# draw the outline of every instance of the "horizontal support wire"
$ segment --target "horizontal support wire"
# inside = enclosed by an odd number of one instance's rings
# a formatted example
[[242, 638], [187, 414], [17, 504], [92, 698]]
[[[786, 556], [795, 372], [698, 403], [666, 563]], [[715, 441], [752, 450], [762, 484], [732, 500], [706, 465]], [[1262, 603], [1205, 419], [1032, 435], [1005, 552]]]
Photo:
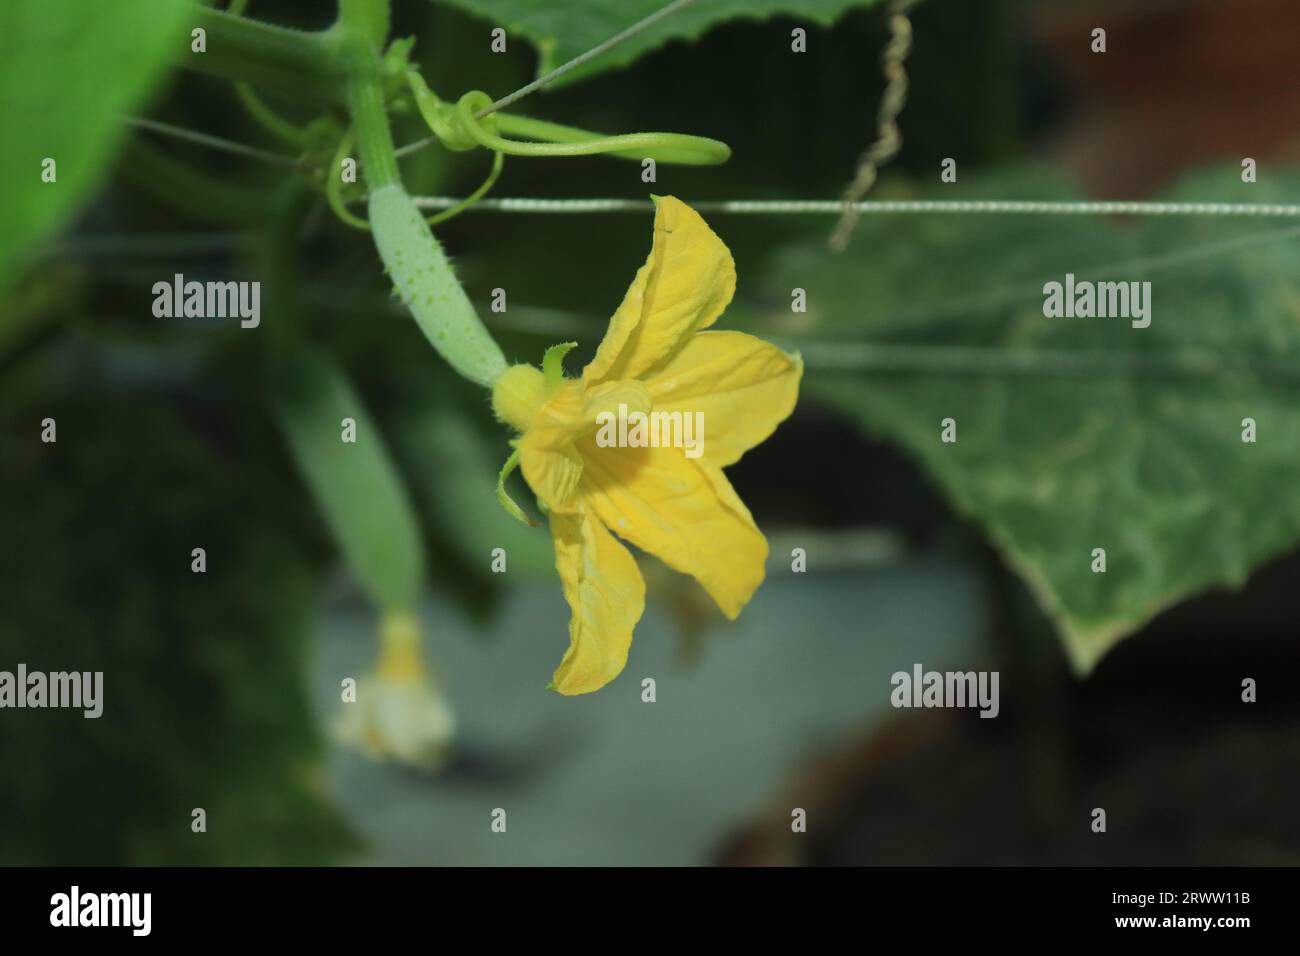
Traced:
[[[854, 203], [856, 210], [865, 215], [913, 214], [1079, 216], [1100, 215], [1219, 217], [1300, 218], [1300, 204], [1109, 201], [1028, 201], [1008, 200], [898, 201], [876, 200]], [[600, 198], [586, 199], [559, 199], [508, 197], [482, 199], [468, 210], [524, 214], [571, 214], [638, 213], [653, 209], [652, 200]], [[844, 210], [843, 202], [836, 200], [706, 200], [688, 203], [697, 211], [728, 214], [802, 215], [838, 215]], [[462, 200], [454, 197], [414, 197], [417, 207], [434, 210], [448, 208]]]

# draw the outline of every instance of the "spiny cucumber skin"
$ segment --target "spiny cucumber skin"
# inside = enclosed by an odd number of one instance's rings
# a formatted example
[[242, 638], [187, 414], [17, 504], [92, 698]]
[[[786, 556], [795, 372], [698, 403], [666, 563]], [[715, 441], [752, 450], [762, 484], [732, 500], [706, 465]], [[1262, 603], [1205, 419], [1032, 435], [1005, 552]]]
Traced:
[[369, 197], [369, 220], [378, 251], [399, 295], [434, 348], [460, 375], [489, 388], [507, 365], [499, 347], [479, 319], [440, 245], [433, 236], [418, 208], [400, 185], [388, 185], [374, 190]]

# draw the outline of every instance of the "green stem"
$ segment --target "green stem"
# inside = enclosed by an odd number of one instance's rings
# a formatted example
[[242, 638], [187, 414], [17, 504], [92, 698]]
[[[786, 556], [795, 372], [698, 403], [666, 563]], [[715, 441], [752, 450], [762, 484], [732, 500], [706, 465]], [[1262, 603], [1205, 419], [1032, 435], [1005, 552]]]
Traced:
[[382, 48], [389, 34], [391, 21], [390, 0], [340, 0], [340, 8], [339, 23], [364, 40], [377, 51]]
[[353, 123], [353, 131], [367, 184], [372, 190], [389, 185], [401, 185], [394, 143], [388, 121], [382, 87], [378, 77], [356, 76], [350, 83], [349, 102]]
[[341, 32], [342, 54], [347, 71], [348, 103], [352, 118], [353, 130], [367, 184], [372, 190], [401, 183], [394, 143], [388, 121], [379, 48], [385, 38], [377, 32], [387, 21], [387, 4], [369, 0], [341, 0], [338, 27]]
[[337, 102], [344, 97], [344, 73], [337, 53], [337, 38], [333, 31], [307, 32], [277, 26], [195, 5], [191, 22], [206, 31], [206, 53], [186, 53], [181, 65], [204, 74], [270, 87], [311, 100]]

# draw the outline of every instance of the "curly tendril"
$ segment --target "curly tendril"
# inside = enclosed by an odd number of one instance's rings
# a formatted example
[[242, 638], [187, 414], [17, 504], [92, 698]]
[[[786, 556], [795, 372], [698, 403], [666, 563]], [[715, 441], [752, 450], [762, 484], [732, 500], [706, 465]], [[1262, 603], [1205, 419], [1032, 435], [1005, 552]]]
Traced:
[[[371, 228], [369, 222], [353, 213], [347, 207], [340, 172], [342, 162], [350, 154], [353, 144], [353, 136], [351, 130], [338, 141], [327, 177], [326, 196], [329, 207], [339, 220], [354, 228], [367, 231]], [[494, 154], [491, 168], [486, 178], [471, 194], [448, 208], [427, 217], [425, 221], [430, 225], [436, 225], [452, 218], [470, 208], [488, 193], [496, 182], [502, 170], [504, 157], [500, 152]]]
[[340, 138], [326, 176], [326, 196], [329, 207], [340, 220], [348, 225], [361, 230], [370, 230], [370, 225], [366, 220], [357, 216], [347, 209], [342, 193], [342, 182], [341, 169], [344, 159], [348, 157], [353, 145], [353, 134], [350, 130]]
[[[433, 133], [447, 149], [465, 151], [479, 146], [499, 153], [530, 157], [562, 157], [606, 154], [632, 160], [653, 159], [658, 162], [686, 165], [713, 165], [725, 162], [732, 154], [727, 144], [709, 138], [677, 133], [647, 132], [608, 136], [572, 127], [505, 113], [477, 116], [493, 104], [489, 95], [482, 91], [468, 91], [454, 104], [443, 101], [432, 92], [416, 70], [408, 70], [407, 78], [418, 109]], [[531, 138], [522, 140], [504, 138], [502, 132]]]

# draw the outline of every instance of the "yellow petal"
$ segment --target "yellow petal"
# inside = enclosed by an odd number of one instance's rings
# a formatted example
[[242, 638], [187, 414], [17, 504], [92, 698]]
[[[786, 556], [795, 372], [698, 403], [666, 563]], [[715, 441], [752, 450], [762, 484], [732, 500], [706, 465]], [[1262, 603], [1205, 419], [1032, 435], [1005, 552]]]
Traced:
[[650, 412], [651, 400], [647, 389], [641, 382], [633, 380], [608, 382], [590, 389], [584, 389], [581, 383], [573, 380], [567, 382], [551, 396], [533, 417], [525, 433], [536, 447], [551, 450], [562, 450], [578, 439], [597, 430], [602, 413], [618, 415], [620, 405], [626, 406], [628, 415], [635, 411]]
[[620, 405], [624, 406], [626, 414], [650, 412], [652, 407], [651, 398], [644, 384], [635, 380], [625, 380], [608, 382], [586, 390], [584, 413], [588, 426], [587, 431], [594, 430], [600, 422], [599, 415], [606, 413], [618, 416]]
[[524, 433], [537, 447], [555, 450], [568, 446], [585, 431], [588, 418], [586, 411], [586, 397], [580, 382], [568, 381], [548, 397], [540, 409], [536, 412]]
[[520, 464], [528, 484], [551, 511], [573, 513], [580, 509], [575, 493], [584, 463], [573, 445], [579, 439], [598, 430], [599, 414], [607, 412], [617, 417], [620, 404], [626, 406], [629, 411], [649, 411], [650, 400], [645, 387], [637, 381], [611, 382], [584, 392], [579, 381], [565, 383], [534, 417], [533, 422], [520, 441]]
[[531, 432], [523, 437], [519, 445], [521, 469], [529, 486], [550, 512], [574, 513], [580, 510], [580, 502], [576, 493], [583, 469], [583, 462], [580, 455], [571, 444], [554, 449], [543, 446]]
[[584, 396], [579, 382], [568, 382], [545, 403], [519, 441], [520, 467], [529, 486], [551, 511], [575, 512], [579, 505], [575, 493], [583, 465], [582, 460], [573, 447], [573, 442], [584, 430]]
[[638, 378], [671, 355], [692, 334], [713, 324], [729, 303], [735, 291], [736, 277], [733, 259], [727, 247], [693, 209], [673, 197], [658, 198], [651, 255], [633, 281], [591, 363], [584, 369], [583, 380], [589, 385], [609, 380]]
[[595, 515], [588, 513], [575, 515], [550, 515], [550, 524], [556, 551], [556, 561], [565, 596], [571, 610], [570, 646], [553, 678], [553, 688], [568, 696], [599, 690], [624, 669], [635, 625], [644, 611], [645, 585], [632, 554], [614, 538]]
[[644, 381], [656, 412], [703, 413], [703, 456], [721, 467], [735, 463], [744, 452], [765, 440], [792, 411], [796, 403], [803, 367], [800, 356], [788, 354], [764, 340], [735, 331], [697, 333], [665, 364]]
[[768, 546], [748, 511], [718, 466], [704, 458], [691, 460], [678, 448], [600, 448], [589, 438], [578, 445], [585, 463], [579, 492], [585, 504], [615, 533], [675, 569], [695, 577], [729, 618], [735, 618], [764, 578]]

